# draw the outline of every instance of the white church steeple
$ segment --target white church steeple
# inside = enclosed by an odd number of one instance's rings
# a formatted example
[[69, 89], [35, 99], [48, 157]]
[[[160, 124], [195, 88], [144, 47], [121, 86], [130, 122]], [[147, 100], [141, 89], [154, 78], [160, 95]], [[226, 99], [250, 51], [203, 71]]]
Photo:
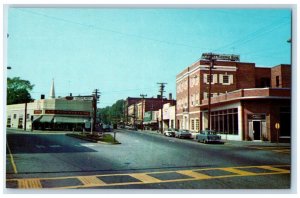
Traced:
[[51, 99], [55, 98], [55, 94], [54, 83], [54, 78], [52, 81], [52, 85], [50, 91], [49, 97], [50, 99], [53, 98]]

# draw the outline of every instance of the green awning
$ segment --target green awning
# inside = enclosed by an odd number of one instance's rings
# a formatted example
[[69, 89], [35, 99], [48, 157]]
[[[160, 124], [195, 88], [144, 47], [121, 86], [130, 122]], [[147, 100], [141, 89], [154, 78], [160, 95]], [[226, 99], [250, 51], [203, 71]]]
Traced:
[[49, 116], [43, 115], [41, 119], [40, 118], [39, 122], [44, 123], [51, 123], [53, 120], [54, 116]]
[[65, 117], [55, 116], [54, 119], [54, 123], [84, 123], [88, 121], [90, 120], [87, 118], [70, 117]]

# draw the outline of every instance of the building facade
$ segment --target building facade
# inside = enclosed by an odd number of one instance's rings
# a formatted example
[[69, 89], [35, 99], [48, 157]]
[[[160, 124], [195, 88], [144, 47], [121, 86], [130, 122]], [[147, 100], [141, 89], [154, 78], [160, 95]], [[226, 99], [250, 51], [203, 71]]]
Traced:
[[38, 99], [33, 102], [21, 104], [7, 105], [7, 127], [11, 128], [15, 128], [31, 130], [74, 130], [81, 131], [85, 128], [87, 129], [91, 127], [91, 119], [93, 111], [93, 105], [91, 98], [73, 97], [66, 97], [64, 98]]
[[[280, 65], [273, 67], [256, 67], [254, 63], [246, 63], [234, 61], [215, 61], [211, 76], [209, 76], [209, 62], [202, 60], [188, 67], [176, 76], [176, 96], [177, 100], [176, 115], [176, 128], [183, 129], [187, 129], [194, 132], [207, 128], [207, 116], [205, 112], [208, 109], [203, 109], [207, 102], [208, 95], [209, 83], [211, 80], [211, 94], [212, 100], [216, 98], [222, 98], [224, 94], [231, 93], [237, 90], [240, 90], [256, 88], [275, 88], [278, 90], [292, 87], [291, 86], [291, 69], [290, 65]], [[230, 119], [239, 120], [233, 123], [235, 127], [228, 129], [227, 139], [228, 138], [235, 140], [254, 140], [244, 134], [248, 127], [241, 127], [245, 125], [241, 112], [242, 108], [241, 102], [235, 104], [224, 102], [214, 105], [219, 107], [211, 110], [229, 109], [226, 113], [232, 115]], [[284, 94], [282, 96], [288, 105], [284, 105], [290, 107], [290, 98], [286, 98], [286, 92], [282, 91], [275, 97], [281, 97], [280, 94]], [[261, 113], [261, 111], [255, 111], [250, 107], [252, 114]], [[260, 106], [262, 101], [258, 100], [253, 105]], [[274, 138], [269, 138], [273, 135], [269, 135], [267, 139], [273, 142]], [[221, 112], [212, 112], [213, 117]], [[260, 96], [254, 95], [253, 98], [260, 98]], [[264, 140], [264, 136], [260, 136], [260, 140]], [[247, 106], [251, 104], [250, 102], [245, 105], [243, 101], [243, 105]], [[235, 134], [234, 136], [229, 136], [230, 133]], [[254, 122], [256, 129], [258, 124]], [[230, 106], [221, 106], [226, 104]], [[264, 114], [268, 113], [266, 109]], [[275, 103], [271, 106], [274, 108]], [[269, 98], [272, 102], [271, 96]], [[213, 123], [211, 122], [211, 128]]]
[[[144, 128], [145, 127], [150, 127], [150, 126], [144, 126], [145, 111], [146, 112], [152, 112], [159, 111], [157, 110], [161, 109], [162, 105], [169, 103], [174, 106], [176, 103], [175, 99], [173, 101], [170, 94], [169, 99], [164, 98], [164, 99], [159, 98], [161, 97], [153, 98], [127, 98], [125, 102], [125, 120], [128, 122], [125, 124], [129, 125], [133, 126], [133, 125], [140, 129]], [[153, 122], [155, 121], [151, 119], [151, 123], [147, 122], [145, 123], [146, 125], [150, 124], [151, 126], [151, 128], [155, 128], [154, 125], [158, 125], [156, 126], [159, 127], [158, 123], [158, 119], [156, 119], [155, 123]], [[149, 118], [150, 114], [148, 114], [147, 113], [146, 117], [148, 116]], [[151, 114], [151, 118], [155, 116], [152, 116], [152, 113]]]

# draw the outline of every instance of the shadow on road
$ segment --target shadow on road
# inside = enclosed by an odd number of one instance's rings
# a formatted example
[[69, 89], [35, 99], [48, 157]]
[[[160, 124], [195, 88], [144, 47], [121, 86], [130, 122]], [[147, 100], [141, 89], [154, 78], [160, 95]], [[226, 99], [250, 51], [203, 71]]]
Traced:
[[64, 153], [87, 152], [98, 152], [92, 149], [81, 145], [81, 143], [88, 143], [83, 140], [73, 140], [73, 139], [60, 134], [56, 135], [52, 135], [46, 136], [48, 135], [26, 134], [7, 134], [7, 141], [12, 153], [15, 154], [22, 154], [45, 153]]

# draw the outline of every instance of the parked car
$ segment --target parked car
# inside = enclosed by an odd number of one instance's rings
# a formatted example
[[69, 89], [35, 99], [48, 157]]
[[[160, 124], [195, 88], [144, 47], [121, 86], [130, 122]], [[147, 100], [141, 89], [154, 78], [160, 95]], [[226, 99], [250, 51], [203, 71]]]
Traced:
[[178, 138], [188, 138], [188, 139], [192, 138], [192, 134], [187, 130], [177, 130], [179, 131], [175, 131], [175, 137]]
[[110, 125], [105, 125], [104, 123], [103, 127], [103, 131], [106, 132], [112, 132], [113, 131], [113, 127]]
[[175, 135], [176, 129], [168, 128], [170, 129], [168, 129], [162, 133], [165, 134], [163, 135], [170, 137], [175, 137]]
[[212, 130], [202, 130], [204, 131], [200, 131], [200, 133], [196, 135], [196, 139], [198, 142], [209, 143], [222, 143], [221, 138], [221, 136], [219, 135], [217, 135], [216, 131]]

